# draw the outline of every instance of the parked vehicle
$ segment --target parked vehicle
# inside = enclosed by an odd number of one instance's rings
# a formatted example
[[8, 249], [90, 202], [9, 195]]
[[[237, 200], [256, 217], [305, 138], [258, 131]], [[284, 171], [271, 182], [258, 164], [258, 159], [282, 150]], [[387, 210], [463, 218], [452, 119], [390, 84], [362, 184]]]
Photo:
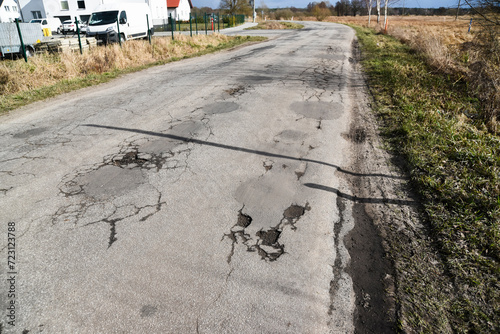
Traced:
[[[65, 35], [69, 33], [75, 34], [77, 30], [76, 24], [75, 21], [71, 20], [67, 20], [62, 23], [61, 30], [61, 32]], [[78, 20], [78, 26], [80, 30], [80, 33], [85, 33], [87, 29], [86, 30], [86, 25], [87, 24], [82, 21]]]
[[[4, 58], [9, 55], [21, 55], [22, 53], [21, 42], [16, 24], [17, 23], [0, 23], [0, 57]], [[22, 38], [26, 49], [26, 53], [28, 57], [35, 54], [35, 44], [40, 43], [43, 38], [42, 26], [38, 23], [19, 23], [19, 27], [21, 31]]]
[[152, 17], [149, 6], [145, 3], [121, 3], [119, 4], [104, 4], [99, 6], [91, 15], [88, 22], [87, 31], [87, 36], [93, 36], [102, 42], [107, 43], [113, 42], [124, 41], [131, 39], [144, 38], [148, 38], [148, 20], [149, 22], [149, 32], [153, 35], [153, 30]]
[[80, 32], [84, 34], [86, 34], [87, 30], [88, 23], [86, 22], [80, 21], [79, 26]]
[[50, 28], [52, 33], [60, 33], [62, 24], [60, 19], [58, 18], [42, 18], [40, 19], [33, 19], [29, 22], [32, 23], [37, 23], [41, 24], [42, 28]]

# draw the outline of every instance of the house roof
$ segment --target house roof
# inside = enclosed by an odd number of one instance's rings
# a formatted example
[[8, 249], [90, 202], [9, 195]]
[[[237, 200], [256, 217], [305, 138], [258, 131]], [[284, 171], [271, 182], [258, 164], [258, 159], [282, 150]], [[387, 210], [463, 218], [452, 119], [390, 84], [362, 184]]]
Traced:
[[[181, 0], [166, 0], [167, 2], [167, 7], [170, 8], [178, 8]], [[187, 0], [189, 3], [190, 8], [193, 8], [192, 2], [191, 0]], [[3, 0], [0, 0], [1, 1]]]

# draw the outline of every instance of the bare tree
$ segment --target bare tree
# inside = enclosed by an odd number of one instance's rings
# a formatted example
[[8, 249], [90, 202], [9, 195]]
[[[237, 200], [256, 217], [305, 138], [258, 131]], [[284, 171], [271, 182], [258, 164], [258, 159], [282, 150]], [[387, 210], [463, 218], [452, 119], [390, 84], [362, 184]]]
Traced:
[[370, 26], [371, 20], [371, 12], [372, 8], [373, 0], [365, 0], [366, 8], [367, 6], [368, 16], [368, 26]]
[[381, 0], [376, 0], [377, 14], [377, 24], [380, 23], [380, 14]]
[[464, 0], [471, 8], [474, 13], [479, 15], [484, 21], [490, 24], [496, 25], [500, 25], [500, 16], [498, 15], [500, 12], [500, 0]]
[[388, 8], [388, 4], [389, 0], [384, 0], [384, 27], [386, 27], [387, 23], [387, 18]]
[[219, 7], [224, 10], [229, 14], [233, 15], [234, 14], [243, 14], [247, 15], [251, 13], [252, 9], [249, 4], [249, 0], [221, 0]]

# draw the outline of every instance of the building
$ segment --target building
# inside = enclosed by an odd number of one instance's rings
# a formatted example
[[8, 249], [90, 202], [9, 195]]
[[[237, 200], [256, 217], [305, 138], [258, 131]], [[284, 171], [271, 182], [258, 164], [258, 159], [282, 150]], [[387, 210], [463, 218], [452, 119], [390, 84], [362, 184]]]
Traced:
[[1, 23], [10, 22], [14, 22], [15, 20], [16, 19], [21, 18], [20, 15], [20, 9], [17, 3], [13, 0], [0, 0], [0, 21]]
[[[127, 2], [145, 2], [150, 6], [151, 10], [153, 23], [156, 25], [160, 25], [168, 18], [170, 14], [177, 19], [184, 20], [189, 20], [189, 16], [191, 12], [192, 5], [191, 0], [98, 0], [19, 0], [20, 6], [22, 10], [23, 21], [28, 22], [32, 19], [37, 18], [48, 18], [53, 17], [58, 18], [62, 21], [79, 19], [87, 22], [91, 14], [100, 4], [108, 3]], [[4, 0], [7, 1], [15, 1], [13, 0]]]
[[169, 14], [172, 14], [172, 17], [178, 20], [186, 21], [190, 19], [191, 10], [193, 7], [191, 0], [167, 0], [167, 3]]

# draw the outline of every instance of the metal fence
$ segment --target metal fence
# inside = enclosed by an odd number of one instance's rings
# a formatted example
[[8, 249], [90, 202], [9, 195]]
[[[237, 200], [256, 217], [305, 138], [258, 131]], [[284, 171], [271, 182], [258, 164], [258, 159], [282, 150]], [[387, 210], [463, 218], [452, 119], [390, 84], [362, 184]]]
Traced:
[[155, 31], [164, 31], [175, 32], [184, 31], [197, 34], [212, 31], [219, 31], [222, 29], [236, 26], [245, 22], [245, 15], [230, 15], [210, 14], [206, 13], [201, 15], [190, 15], [190, 19], [183, 21], [172, 18], [161, 20], [156, 20], [154, 27]]

